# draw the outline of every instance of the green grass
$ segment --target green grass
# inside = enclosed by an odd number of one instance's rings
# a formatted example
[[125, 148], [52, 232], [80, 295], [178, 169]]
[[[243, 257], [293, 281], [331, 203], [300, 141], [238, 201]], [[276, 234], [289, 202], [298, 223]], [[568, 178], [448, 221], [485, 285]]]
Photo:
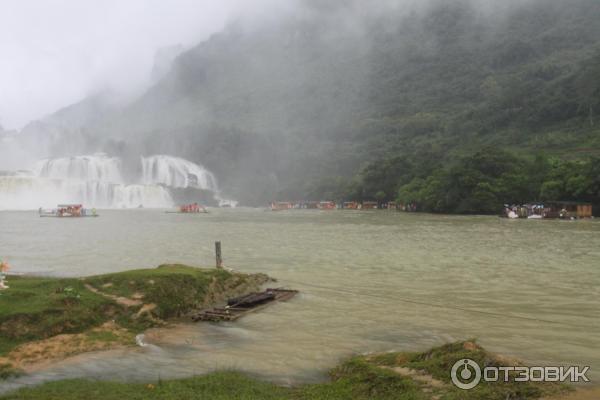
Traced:
[[120, 340], [118, 336], [114, 333], [110, 331], [91, 331], [86, 334], [86, 339], [90, 341], [99, 342], [116, 342]]
[[255, 381], [238, 373], [216, 373], [205, 376], [181, 380], [156, 382], [151, 386], [147, 384], [129, 384], [109, 382], [97, 382], [82, 380], [72, 380], [53, 382], [31, 389], [21, 390], [2, 398], [23, 400], [30, 399], [50, 400], [101, 399], [105, 400], [168, 399], [178, 400], [182, 399], [211, 399], [215, 400], [252, 399], [288, 399], [290, 390], [267, 383]]
[[[517, 384], [483, 383], [473, 390], [465, 391], [456, 388], [450, 384], [450, 368], [460, 358], [471, 358], [480, 362], [497, 363], [496, 358], [479, 347], [467, 347], [461, 342], [439, 347], [423, 353], [387, 353], [375, 356], [359, 356], [352, 358], [330, 371], [331, 380], [327, 383], [285, 387], [254, 379], [236, 372], [218, 372], [192, 378], [144, 383], [123, 383], [94, 381], [78, 379], [46, 383], [37, 387], [22, 389], [0, 398], [4, 400], [13, 399], [65, 400], [78, 399], [136, 399], [140, 400], [167, 399], [281, 399], [299, 400], [303, 399], [328, 400], [346, 399], [363, 400], [371, 399], [392, 400], [474, 400], [538, 399], [543, 395], [557, 394], [567, 390], [563, 385], [532, 383]], [[432, 388], [410, 377], [401, 375], [390, 369], [400, 366], [419, 370], [432, 375], [446, 384], [442, 388]]]
[[64, 333], [79, 333], [96, 326], [122, 311], [120, 306], [112, 301], [85, 289], [82, 282], [76, 279], [66, 279], [19, 277], [9, 277], [10, 289], [3, 291], [0, 295], [0, 355], [5, 354], [19, 344], [33, 340], [42, 339]]
[[359, 361], [355, 360], [348, 363], [348, 372], [334, 382], [328, 383], [288, 388], [257, 380], [236, 372], [219, 372], [187, 379], [157, 382], [150, 384], [133, 384], [109, 382], [98, 382], [83, 380], [72, 380], [53, 382], [29, 389], [23, 389], [8, 395], [1, 399], [59, 399], [63, 400], [80, 399], [102, 399], [106, 400], [137, 399], [141, 400], [160, 399], [213, 399], [217, 400], [252, 399], [354, 399], [358, 400], [369, 399], [423, 400], [427, 398], [412, 381], [398, 376], [392, 372], [380, 370]]
[[[74, 278], [64, 279], [44, 277], [26, 277], [12, 276], [7, 280], [11, 288], [0, 293], [0, 356], [5, 355], [20, 344], [30, 341], [44, 339], [63, 333], [83, 333], [110, 320], [115, 320], [122, 326], [133, 332], [138, 332], [155, 325], [162, 320], [179, 317], [203, 305], [226, 295], [237, 288], [243, 290], [246, 286], [240, 286], [252, 279], [248, 276], [215, 269], [203, 269], [180, 265], [163, 265], [157, 268], [135, 270], [78, 279]], [[155, 303], [156, 307], [151, 315], [135, 316], [141, 306], [126, 307], [114, 300], [88, 290], [86, 284], [90, 285], [104, 293], [129, 298], [136, 294], [140, 295], [144, 304]], [[113, 341], [109, 333], [90, 332], [89, 337], [101, 336], [96, 339], [103, 341]]]
[[[416, 370], [424, 371], [428, 374], [437, 379], [451, 385], [451, 379], [449, 371], [458, 360], [465, 359], [471, 359], [481, 366], [497, 366], [508, 365], [475, 344], [472, 340], [467, 343], [474, 345], [465, 347], [465, 342], [458, 342], [441, 346], [422, 353], [388, 353], [377, 356], [372, 360], [375, 364], [387, 366], [401, 366]], [[550, 383], [541, 385], [537, 383], [527, 382], [514, 382], [514, 376], [511, 376], [509, 382], [490, 383], [483, 381], [475, 388], [467, 392], [456, 389], [446, 395], [443, 399], [454, 400], [466, 399], [489, 400], [522, 399], [534, 399], [568, 390], [565, 385]]]
[[[179, 317], [202, 304], [205, 300], [210, 285], [214, 281], [217, 289], [223, 290], [225, 282], [232, 279], [234, 275], [224, 270], [210, 269], [201, 269], [177, 264], [175, 265], [162, 265], [154, 269], [146, 269], [134, 270], [86, 278], [84, 281], [102, 292], [124, 297], [131, 297], [137, 294], [143, 295], [143, 302], [148, 303], [153, 303], [157, 305], [155, 313], [159, 318], [165, 319]], [[243, 277], [236, 277], [241, 281]]]

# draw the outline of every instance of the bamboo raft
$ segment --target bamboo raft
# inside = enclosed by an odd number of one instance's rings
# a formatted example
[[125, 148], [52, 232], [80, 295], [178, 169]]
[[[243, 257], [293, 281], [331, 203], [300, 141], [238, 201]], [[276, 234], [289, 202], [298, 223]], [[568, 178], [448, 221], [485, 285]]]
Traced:
[[39, 216], [43, 218], [88, 218], [93, 217], [91, 218], [99, 217], [99, 215], [98, 214], [92, 215], [61, 215], [49, 213], [44, 213], [46, 214], [40, 214]]
[[296, 290], [277, 288], [269, 288], [262, 292], [249, 294], [244, 296], [229, 299], [226, 307], [217, 307], [201, 311], [192, 317], [192, 321], [210, 321], [214, 322], [225, 321], [233, 321], [245, 315], [262, 309], [276, 302], [286, 301], [294, 297], [299, 292]]
[[206, 211], [191, 212], [173, 211], [165, 211], [165, 213], [170, 214], [208, 214], [209, 212], [205, 210]]

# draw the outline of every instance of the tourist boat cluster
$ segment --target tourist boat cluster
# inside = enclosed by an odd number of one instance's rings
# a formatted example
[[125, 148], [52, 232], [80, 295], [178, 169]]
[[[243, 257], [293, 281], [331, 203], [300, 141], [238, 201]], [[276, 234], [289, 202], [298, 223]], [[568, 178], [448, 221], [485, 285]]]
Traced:
[[568, 201], [552, 201], [541, 203], [529, 203], [521, 205], [504, 205], [504, 209], [501, 216], [511, 219], [576, 219], [593, 218], [593, 213], [592, 204], [588, 203]]
[[[551, 201], [547, 202], [531, 203], [515, 205], [511, 205], [505, 204], [502, 212], [500, 216], [512, 219], [578, 219], [593, 218], [593, 207], [591, 203], [568, 201]], [[356, 201], [337, 202], [333, 201], [274, 201], [270, 203], [269, 208], [272, 211], [297, 210], [305, 210], [309, 209], [318, 210], [388, 210], [410, 212], [415, 212], [419, 211], [419, 206], [415, 203], [388, 202], [364, 201], [360, 202]]]
[[[89, 209], [85, 208], [80, 204], [59, 204], [55, 209], [47, 209], [39, 208], [38, 212], [40, 217], [74, 218], [89, 217], [97, 217], [99, 216], [95, 208]], [[171, 211], [167, 211], [167, 213], [190, 214], [208, 213], [208, 210], [204, 206], [197, 203], [192, 203], [179, 206], [177, 210]]]
[[274, 211], [310, 209], [319, 210], [334, 210], [338, 209], [355, 210], [374, 210], [378, 209], [404, 211], [416, 211], [417, 209], [416, 204], [405, 204], [393, 202], [385, 202], [381, 203], [374, 201], [364, 201], [360, 202], [356, 201], [337, 202], [333, 201], [274, 201], [269, 204], [269, 209]]

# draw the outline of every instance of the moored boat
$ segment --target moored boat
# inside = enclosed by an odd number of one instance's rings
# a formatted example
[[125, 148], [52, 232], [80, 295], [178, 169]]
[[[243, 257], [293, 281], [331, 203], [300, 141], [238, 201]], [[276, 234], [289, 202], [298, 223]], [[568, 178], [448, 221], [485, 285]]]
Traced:
[[187, 214], [191, 214], [208, 213], [208, 211], [204, 206], [200, 205], [197, 203], [193, 203], [191, 204], [181, 205], [178, 210], [174, 211], [166, 211], [166, 213]]
[[74, 218], [89, 217], [98, 217], [98, 215], [95, 208], [89, 209], [84, 208], [81, 204], [59, 204], [56, 209], [48, 210], [44, 210], [43, 208], [39, 208], [38, 212], [40, 217]]

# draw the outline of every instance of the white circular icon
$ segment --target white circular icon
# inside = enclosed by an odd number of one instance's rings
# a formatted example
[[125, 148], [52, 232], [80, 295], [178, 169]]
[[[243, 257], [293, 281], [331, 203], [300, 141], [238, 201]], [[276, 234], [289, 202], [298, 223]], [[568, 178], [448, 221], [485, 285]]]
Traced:
[[481, 369], [477, 363], [470, 359], [461, 359], [454, 364], [451, 371], [451, 378], [454, 385], [463, 390], [468, 390], [473, 388], [478, 385], [481, 379]]

